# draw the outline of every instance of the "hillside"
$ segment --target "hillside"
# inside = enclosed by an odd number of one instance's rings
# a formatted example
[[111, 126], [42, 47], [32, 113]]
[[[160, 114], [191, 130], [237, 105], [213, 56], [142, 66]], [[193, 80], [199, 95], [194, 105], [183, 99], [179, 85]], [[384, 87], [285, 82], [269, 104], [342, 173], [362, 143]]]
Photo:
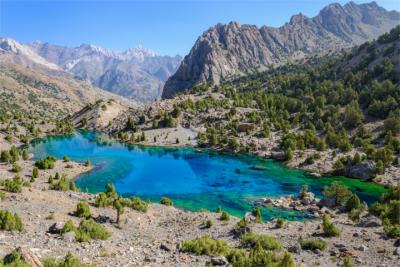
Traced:
[[81, 109], [86, 105], [94, 102], [100, 99], [113, 99], [128, 104], [128, 102], [121, 97], [91, 86], [86, 83], [77, 81], [67, 77], [57, 77], [51, 76], [45, 73], [16, 65], [5, 64], [7, 65], [0, 64], [0, 112], [14, 114], [21, 113], [27, 115], [33, 115], [48, 119], [51, 118], [62, 118]]
[[[375, 41], [353, 48], [351, 52], [336, 56], [314, 57], [295, 64], [290, 64], [265, 72], [217, 85], [202, 84], [172, 99], [159, 101], [141, 108], [128, 110], [105, 127], [98, 127], [99, 130], [110, 133], [127, 142], [154, 145], [178, 145], [193, 144], [203, 147], [255, 154], [287, 161], [287, 165], [320, 173], [341, 174], [368, 180], [376, 177], [377, 181], [388, 184], [395, 182], [400, 173], [398, 164], [400, 124], [399, 110], [400, 106], [399, 69], [398, 55], [400, 27], [396, 27], [389, 33], [383, 35]], [[194, 144], [192, 136], [193, 131], [198, 134]], [[348, 160], [357, 157], [355, 164]], [[168, 138], [175, 131], [181, 133]]]
[[317, 16], [310, 18], [300, 14], [293, 16], [290, 21], [281, 27], [275, 28], [265, 26], [258, 28], [254, 25], [242, 25], [236, 22], [232, 22], [226, 25], [219, 24], [203, 33], [197, 40], [190, 52], [184, 59], [175, 74], [169, 78], [164, 87], [162, 98], [171, 98], [177, 93], [189, 88], [197, 84], [208, 82], [218, 84], [224, 81], [244, 75], [266, 70], [271, 66], [293, 61], [315, 54], [326, 54], [371, 40], [388, 31], [395, 26], [400, 24], [400, 13], [395, 11], [387, 11], [374, 2], [367, 4], [357, 4], [350, 2], [343, 6], [339, 4], [332, 4], [322, 9]]

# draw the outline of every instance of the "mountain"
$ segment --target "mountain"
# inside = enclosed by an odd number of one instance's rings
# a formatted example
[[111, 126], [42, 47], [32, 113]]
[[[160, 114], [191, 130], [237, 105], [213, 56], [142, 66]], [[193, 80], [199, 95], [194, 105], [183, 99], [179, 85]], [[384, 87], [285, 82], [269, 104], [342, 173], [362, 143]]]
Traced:
[[159, 56], [154, 52], [141, 46], [129, 49], [123, 52], [113, 51], [87, 44], [83, 44], [77, 47], [66, 47], [47, 43], [37, 42], [26, 45], [49, 62], [56, 65], [61, 69], [69, 73], [73, 74], [75, 78], [87, 81], [92, 84], [105, 90], [133, 99], [143, 102], [149, 102], [160, 97], [164, 83], [176, 70], [181, 60], [180, 56], [171, 57], [169, 56]]
[[0, 111], [9, 112], [20, 113], [32, 115], [38, 115], [44, 118], [59, 118], [67, 115], [80, 109], [88, 104], [104, 99], [122, 103], [125, 105], [137, 105], [133, 101], [129, 101], [120, 96], [111, 93], [95, 87], [86, 82], [73, 79], [72, 75], [64, 71], [61, 67], [37, 54], [31, 47], [21, 44], [12, 39], [0, 37]]
[[359, 44], [376, 38], [381, 34], [400, 24], [400, 13], [396, 11], [388, 11], [378, 5], [374, 2], [366, 4], [357, 4], [350, 2], [342, 6], [338, 4], [331, 4], [321, 10], [317, 16], [310, 18], [300, 14], [293, 16], [289, 22], [278, 28], [265, 26], [258, 28], [254, 25], [242, 25], [236, 22], [232, 22], [226, 25], [219, 24], [208, 30], [199, 37], [189, 53], [184, 59], [175, 74], [169, 78], [164, 87], [162, 97], [169, 98], [182, 91], [200, 83], [210, 82], [218, 84], [222, 81], [264, 70], [273, 65], [281, 64], [306, 57], [315, 54], [325, 54], [329, 52]]

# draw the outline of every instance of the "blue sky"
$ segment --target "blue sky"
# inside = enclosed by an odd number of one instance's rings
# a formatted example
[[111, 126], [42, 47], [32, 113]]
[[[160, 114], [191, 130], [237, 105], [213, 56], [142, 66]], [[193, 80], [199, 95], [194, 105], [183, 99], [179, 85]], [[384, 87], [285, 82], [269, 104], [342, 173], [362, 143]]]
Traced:
[[[132, 1], [124, 0], [115, 1], [95, 0], [76, 0], [64, 1], [48, 0], [44, 1], [24, 0], [0, 0], [0, 35], [10, 37], [22, 42], [28, 42], [39, 40], [62, 45], [76, 46], [82, 43], [88, 43], [114, 50], [123, 50], [140, 44], [161, 54], [173, 55], [178, 54], [184, 55], [188, 52], [199, 35], [210, 27], [220, 22], [225, 23], [234, 20], [244, 24], [280, 26], [289, 20], [292, 15], [301, 12], [308, 16], [315, 16], [321, 8], [333, 2], [346, 3], [347, 1], [335, 0], [268, 0], [260, 1], [216, 0], [212, 1], [190, 0], [171, 1], [165, 0]], [[400, 10], [400, 0], [377, 0], [378, 4], [390, 10]], [[371, 2], [355, 0], [356, 3]]]

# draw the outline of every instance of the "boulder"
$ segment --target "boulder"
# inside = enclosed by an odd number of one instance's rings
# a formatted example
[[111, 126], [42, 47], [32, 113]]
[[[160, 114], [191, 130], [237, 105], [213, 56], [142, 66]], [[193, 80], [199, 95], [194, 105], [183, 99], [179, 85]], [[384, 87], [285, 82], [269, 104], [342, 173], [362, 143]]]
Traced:
[[245, 132], [252, 131], [255, 127], [253, 123], [240, 123], [242, 124], [238, 125], [237, 130], [240, 134], [240, 132]]
[[48, 232], [52, 234], [60, 234], [62, 229], [64, 225], [65, 224], [61, 222], [57, 222], [53, 224], [49, 227]]
[[350, 177], [365, 180], [369, 180], [375, 177], [375, 163], [374, 161], [368, 160], [354, 165], [348, 164], [345, 168], [345, 174]]
[[221, 256], [217, 257], [215, 257], [211, 258], [210, 263], [214, 266], [222, 266], [229, 265], [229, 263], [225, 257]]
[[160, 249], [165, 251], [169, 252], [173, 250], [174, 249], [167, 244], [163, 243], [160, 245]]
[[360, 218], [359, 224], [358, 222], [357, 226], [362, 227], [378, 227], [382, 225], [382, 223], [380, 219], [375, 216], [371, 215], [370, 215]]
[[273, 151], [271, 155], [272, 158], [276, 160], [280, 160], [281, 161], [286, 160], [286, 156], [285, 152], [281, 151]]
[[397, 247], [394, 252], [394, 254], [400, 256], [400, 247]]

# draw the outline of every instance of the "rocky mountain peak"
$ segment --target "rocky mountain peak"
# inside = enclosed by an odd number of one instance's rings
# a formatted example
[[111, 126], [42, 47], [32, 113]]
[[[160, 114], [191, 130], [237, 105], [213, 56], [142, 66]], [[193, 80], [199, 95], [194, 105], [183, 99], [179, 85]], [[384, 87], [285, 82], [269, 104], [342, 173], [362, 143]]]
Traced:
[[302, 58], [308, 55], [325, 53], [369, 41], [388, 31], [400, 23], [400, 13], [396, 11], [388, 11], [373, 2], [365, 4], [357, 4], [352, 1], [344, 5], [337, 3], [330, 4], [322, 9], [317, 16], [310, 18], [300, 13], [293, 16], [288, 23], [278, 28], [264, 26], [260, 28], [254, 25], [241, 24], [237, 22], [231, 22], [227, 24], [218, 24], [205, 32], [199, 37], [189, 53], [182, 62], [176, 73], [168, 79], [163, 90], [162, 98], [168, 98], [196, 84], [206, 82], [212, 82], [217, 84], [224, 80], [251, 73], [265, 69], [272, 65]]

